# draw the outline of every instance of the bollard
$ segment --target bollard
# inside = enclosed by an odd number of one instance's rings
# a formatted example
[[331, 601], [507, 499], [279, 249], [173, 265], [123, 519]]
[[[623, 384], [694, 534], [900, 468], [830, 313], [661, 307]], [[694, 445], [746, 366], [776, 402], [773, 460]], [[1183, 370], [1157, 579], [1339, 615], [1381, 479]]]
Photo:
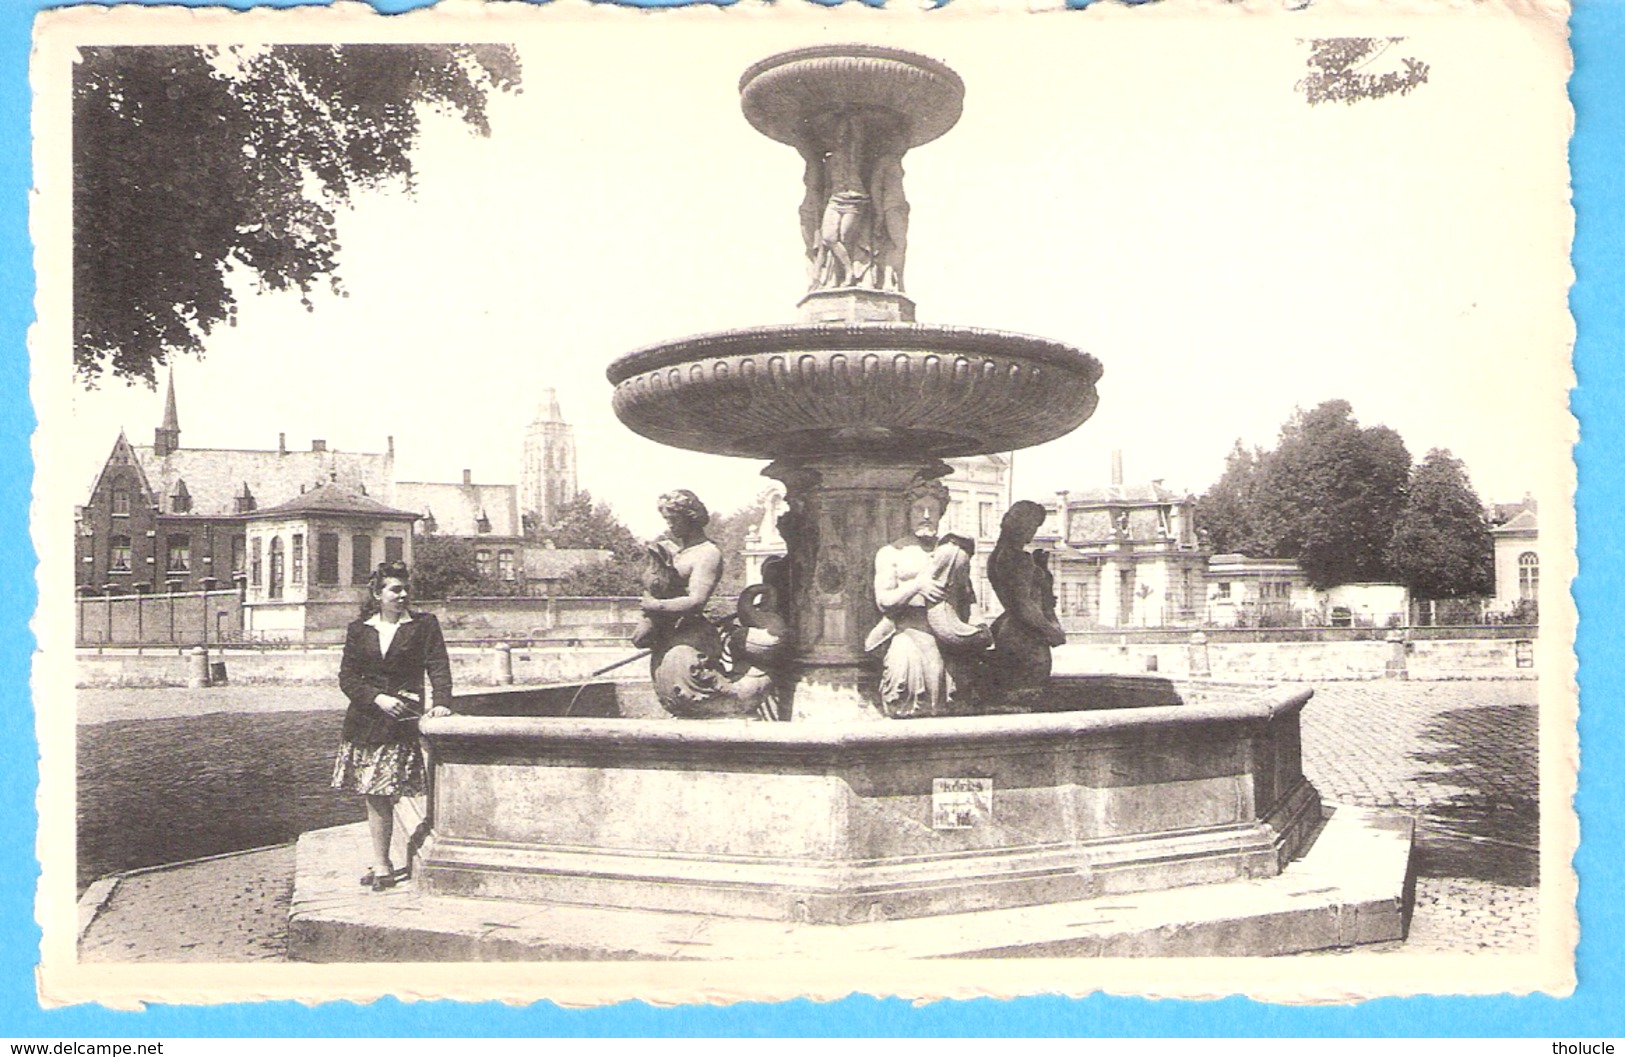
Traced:
[[202, 688], [210, 685], [207, 648], [201, 646], [197, 646], [188, 651], [188, 664], [187, 687], [192, 688]]
[[1384, 674], [1385, 678], [1408, 679], [1407, 660], [1407, 644], [1405, 634], [1401, 629], [1393, 629], [1386, 633], [1385, 640], [1388, 644], [1389, 654]]
[[1194, 677], [1210, 677], [1211, 670], [1207, 635], [1200, 631], [1196, 631], [1191, 634], [1189, 641], [1189, 659], [1190, 675]]
[[511, 645], [505, 642], [497, 643], [494, 649], [493, 666], [493, 680], [498, 685], [512, 685], [514, 680]]

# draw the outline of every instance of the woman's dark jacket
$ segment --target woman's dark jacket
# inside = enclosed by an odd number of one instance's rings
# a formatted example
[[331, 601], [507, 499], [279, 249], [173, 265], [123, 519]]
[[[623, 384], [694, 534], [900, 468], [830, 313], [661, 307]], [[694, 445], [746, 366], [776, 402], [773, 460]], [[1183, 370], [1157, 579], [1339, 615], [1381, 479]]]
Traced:
[[420, 714], [430, 703], [424, 700], [425, 673], [433, 692], [432, 704], [449, 706], [452, 690], [449, 660], [444, 638], [435, 615], [411, 612], [411, 619], [398, 627], [387, 655], [381, 654], [378, 630], [360, 619], [349, 624], [340, 669], [340, 688], [349, 700], [341, 737], [352, 744], [369, 746], [416, 737], [416, 717], [397, 721], [373, 703], [379, 694], [399, 695], [404, 691], [418, 699], [407, 704]]

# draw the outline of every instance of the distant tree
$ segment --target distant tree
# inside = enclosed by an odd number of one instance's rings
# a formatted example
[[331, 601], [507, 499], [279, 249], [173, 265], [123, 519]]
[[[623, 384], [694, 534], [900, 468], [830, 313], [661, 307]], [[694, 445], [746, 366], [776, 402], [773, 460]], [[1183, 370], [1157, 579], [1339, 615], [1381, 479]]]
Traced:
[[744, 552], [747, 534], [759, 526], [775, 490], [769, 488], [763, 490], [752, 502], [724, 516], [713, 516], [706, 532], [722, 551], [724, 559], [724, 570], [715, 592], [716, 597], [735, 597], [746, 587], [746, 566]]
[[1433, 448], [1411, 474], [1408, 499], [1397, 520], [1388, 549], [1389, 562], [1416, 598], [1445, 599], [1484, 596], [1494, 591], [1493, 540], [1484, 509], [1470, 483], [1464, 464], [1447, 450]]
[[538, 539], [560, 549], [588, 548], [611, 550], [617, 558], [642, 559], [643, 543], [625, 525], [607, 502], [595, 500], [589, 491], [583, 490], [560, 508], [557, 519], [551, 527], [537, 531]]
[[482, 579], [478, 569], [474, 545], [465, 538], [434, 535], [421, 535], [414, 538], [413, 595], [418, 598], [437, 599], [478, 594]]
[[73, 82], [74, 365], [80, 382], [91, 387], [108, 368], [117, 378], [154, 384], [157, 367], [177, 354], [202, 354], [205, 337], [222, 322], [234, 322], [238, 305], [229, 280], [234, 273], [252, 276], [265, 291], [297, 290], [307, 310], [318, 285], [339, 288], [336, 213], [358, 191], [399, 182], [410, 188], [423, 107], [456, 116], [483, 136], [490, 132], [485, 103], [490, 90], [517, 90], [520, 63], [511, 45], [350, 44], [251, 47], [82, 47]]
[[640, 596], [643, 592], [643, 561], [629, 562], [612, 558], [573, 569], [556, 585], [555, 594], [567, 597], [627, 597]]
[[536, 532], [539, 539], [561, 549], [585, 548], [610, 550], [612, 558], [573, 570], [556, 586], [557, 594], [569, 596], [626, 596], [642, 594], [645, 546], [618, 517], [608, 503], [594, 500], [589, 491], [582, 491], [561, 507], [555, 525]]
[[1297, 411], [1284, 426], [1277, 447], [1264, 458], [1255, 501], [1257, 538], [1277, 556], [1297, 559], [1313, 587], [1322, 588], [1350, 582], [1387, 580], [1394, 574], [1386, 558], [1397, 518], [1406, 500], [1411, 457], [1399, 435], [1387, 426], [1360, 427], [1347, 401], [1333, 399], [1307, 412]]
[[1256, 557], [1267, 557], [1266, 548], [1256, 536], [1257, 517], [1256, 498], [1264, 455], [1261, 449], [1247, 450], [1239, 439], [1227, 458], [1222, 476], [1198, 499], [1195, 510], [1197, 525], [1207, 533], [1209, 546], [1217, 553], [1240, 553]]

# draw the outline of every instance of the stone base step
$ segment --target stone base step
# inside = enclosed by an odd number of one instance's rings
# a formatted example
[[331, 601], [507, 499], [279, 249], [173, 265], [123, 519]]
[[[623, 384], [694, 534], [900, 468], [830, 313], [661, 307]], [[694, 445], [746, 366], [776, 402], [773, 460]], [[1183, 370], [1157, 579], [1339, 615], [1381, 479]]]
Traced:
[[365, 824], [313, 831], [299, 838], [289, 934], [289, 957], [308, 962], [827, 959], [865, 957], [887, 959], [1021, 957], [1268, 956], [1404, 939], [1414, 898], [1412, 819], [1399, 813], [1327, 804], [1325, 825], [1307, 853], [1278, 876], [1019, 908], [843, 925], [810, 925], [691, 914], [422, 895], [410, 881], [388, 892], [373, 894], [355, 883], [367, 860]]

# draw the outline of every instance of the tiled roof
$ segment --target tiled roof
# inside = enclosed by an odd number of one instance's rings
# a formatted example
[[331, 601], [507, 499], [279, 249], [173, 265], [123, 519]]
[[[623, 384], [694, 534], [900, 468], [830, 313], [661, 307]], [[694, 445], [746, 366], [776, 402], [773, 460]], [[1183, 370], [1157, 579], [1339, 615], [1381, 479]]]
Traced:
[[1492, 528], [1491, 532], [1538, 531], [1538, 515], [1534, 509], [1524, 509], [1505, 523]]
[[418, 515], [414, 512], [393, 508], [370, 497], [353, 491], [337, 483], [328, 483], [280, 504], [260, 509], [252, 517], [281, 517], [304, 514], [339, 514], [415, 520]]
[[501, 484], [471, 484], [428, 482], [396, 482], [392, 498], [393, 503], [422, 515], [433, 514], [436, 534], [459, 536], [474, 536], [479, 534], [477, 523], [482, 512], [490, 522], [489, 534], [496, 536], [521, 536], [523, 531], [518, 514], [517, 486]]
[[132, 449], [155, 495], [161, 500], [173, 494], [177, 480], [184, 480], [192, 499], [191, 513], [198, 515], [229, 515], [237, 513], [234, 498], [246, 482], [260, 509], [288, 502], [307, 490], [326, 483], [336, 483], [351, 492], [388, 497], [393, 459], [388, 454], [323, 451], [293, 451], [181, 448], [164, 457], [157, 456], [150, 445], [132, 445]]
[[1145, 482], [1120, 485], [1098, 486], [1070, 492], [1068, 496], [1069, 506], [1094, 505], [1177, 502], [1185, 499], [1184, 495], [1166, 488], [1155, 482]]

